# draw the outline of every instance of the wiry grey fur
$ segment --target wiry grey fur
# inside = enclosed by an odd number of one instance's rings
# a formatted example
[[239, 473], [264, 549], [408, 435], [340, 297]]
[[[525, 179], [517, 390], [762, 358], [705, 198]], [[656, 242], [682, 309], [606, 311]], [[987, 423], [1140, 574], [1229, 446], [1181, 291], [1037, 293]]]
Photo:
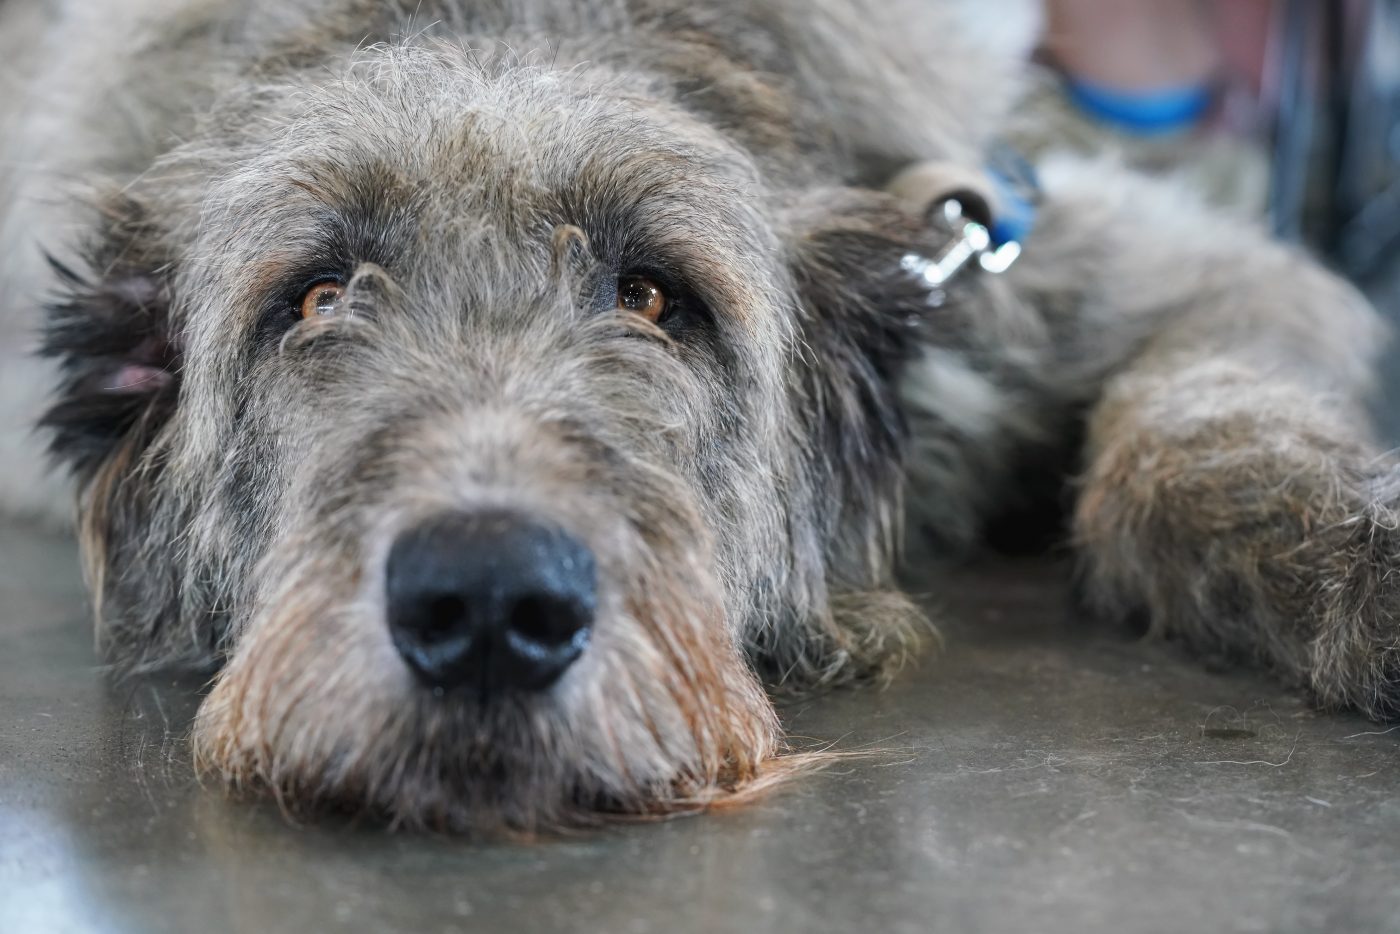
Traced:
[[[1267, 664], [1329, 705], [1400, 714], [1395, 471], [1369, 446], [1360, 407], [1380, 329], [1362, 299], [1300, 255], [1114, 165], [1052, 160], [1041, 168], [1047, 199], [1025, 257], [1006, 277], [969, 280], [941, 307], [899, 265], [905, 253], [933, 251], [946, 233], [925, 218], [937, 177], [975, 171], [1012, 105], [1034, 22], [1026, 3], [999, 5], [995, 30], [971, 3], [705, 0], [319, 0], [70, 2], [56, 11], [32, 0], [4, 0], [0, 28], [25, 93], [6, 97], [0, 244], [8, 420], [30, 417], [47, 364], [11, 359], [47, 300], [44, 347], [63, 372], [44, 424], [80, 483], [79, 521], [106, 653], [122, 667], [222, 664], [195, 728], [200, 767], [237, 787], [270, 788], [294, 808], [324, 803], [445, 829], [548, 828], [608, 811], [655, 813], [745, 798], [790, 767], [762, 683], [799, 690], [878, 673], [911, 651], [924, 624], [892, 579], [901, 531], [950, 553], [1072, 491], [1072, 533], [1092, 605], [1115, 617], [1145, 610], [1154, 627], [1201, 648]], [[545, 516], [586, 540], [600, 565], [600, 614], [592, 647], [547, 696], [485, 704], [419, 689], [391, 646], [384, 623], [384, 558], [396, 532], [435, 511], [503, 506]], [[595, 305], [597, 284], [631, 269], [665, 277], [685, 311], [658, 326]], [[0, 501], [15, 511], [51, 511], [41, 460], [0, 423]], [[344, 314], [301, 323], [289, 311], [301, 286], [330, 270], [349, 282]]]

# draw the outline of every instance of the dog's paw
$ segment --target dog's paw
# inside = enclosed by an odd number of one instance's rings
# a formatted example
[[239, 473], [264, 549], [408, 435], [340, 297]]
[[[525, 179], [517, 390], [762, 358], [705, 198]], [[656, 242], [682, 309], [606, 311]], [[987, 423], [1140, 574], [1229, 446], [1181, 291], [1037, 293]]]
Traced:
[[1100, 416], [1098, 453], [1082, 477], [1074, 524], [1086, 598], [1092, 609], [1119, 617], [1142, 613], [1151, 631], [1178, 638], [1200, 655], [1265, 665], [1289, 684], [1309, 689], [1323, 707], [1356, 709], [1380, 720], [1400, 716], [1400, 509], [1389, 478], [1379, 479], [1364, 447], [1325, 434], [1326, 412], [1306, 412], [1308, 399], [1290, 403], [1252, 391], [1243, 374], [1214, 365], [1161, 378], [1163, 382], [1189, 377], [1198, 387], [1214, 376], [1217, 400], [1205, 411], [1194, 407], [1186, 387], [1159, 396], [1174, 405], [1138, 403]]
[[1318, 581], [1317, 633], [1312, 644], [1310, 687], [1324, 707], [1356, 709], [1378, 721], [1400, 721], [1400, 494], [1400, 468], [1392, 468], [1370, 482], [1371, 503], [1362, 513], [1338, 527], [1333, 578]]
[[753, 650], [762, 677], [772, 691], [782, 695], [803, 695], [863, 681], [886, 681], [907, 664], [928, 642], [939, 642], [938, 632], [926, 615], [907, 595], [897, 591], [875, 591], [832, 595], [829, 614], [821, 624], [805, 626], [786, 633], [773, 632], [759, 639]]

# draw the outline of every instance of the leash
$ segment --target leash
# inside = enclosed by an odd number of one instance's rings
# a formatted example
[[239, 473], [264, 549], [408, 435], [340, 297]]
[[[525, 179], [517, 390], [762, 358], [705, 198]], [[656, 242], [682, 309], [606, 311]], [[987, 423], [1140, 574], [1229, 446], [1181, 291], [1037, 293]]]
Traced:
[[927, 216], [931, 222], [947, 231], [950, 239], [932, 255], [910, 253], [901, 258], [901, 269], [922, 280], [929, 290], [929, 304], [937, 308], [946, 302], [950, 285], [971, 267], [996, 276], [1009, 270], [1022, 254], [1024, 242], [1034, 228], [1042, 192], [1033, 167], [1022, 156], [1004, 145], [993, 148], [984, 171], [979, 174], [950, 163], [925, 162], [899, 175], [888, 188], [893, 195], [928, 203]]

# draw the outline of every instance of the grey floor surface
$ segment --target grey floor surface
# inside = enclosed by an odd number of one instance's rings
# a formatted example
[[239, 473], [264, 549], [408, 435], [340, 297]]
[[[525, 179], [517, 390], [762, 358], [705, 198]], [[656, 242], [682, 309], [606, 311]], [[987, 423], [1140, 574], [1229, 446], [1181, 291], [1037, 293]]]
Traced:
[[1400, 930], [1400, 737], [1351, 716], [1320, 716], [1267, 680], [1244, 672], [1211, 673], [1170, 648], [1079, 624], [1068, 614], [1063, 567], [1045, 562], [994, 564], [959, 575], [956, 589], [942, 595], [948, 647], [883, 691], [840, 692], [786, 711], [793, 731], [871, 755], [805, 778], [753, 808], [530, 845], [484, 845], [347, 826], [292, 826], [271, 806], [232, 802], [193, 783], [184, 736], [197, 695], [190, 685], [162, 681], [111, 688], [96, 670], [72, 544], [14, 528], [0, 531], [0, 932], [645, 931], [1347, 931]]

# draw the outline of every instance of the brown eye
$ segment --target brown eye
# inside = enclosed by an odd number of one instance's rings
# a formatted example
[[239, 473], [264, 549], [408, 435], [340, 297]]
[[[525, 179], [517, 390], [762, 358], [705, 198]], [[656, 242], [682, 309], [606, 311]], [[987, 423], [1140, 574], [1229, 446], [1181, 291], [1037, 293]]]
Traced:
[[333, 313], [341, 302], [345, 292], [344, 287], [337, 282], [325, 281], [312, 286], [304, 295], [301, 305], [302, 319], [309, 319], [319, 316]]
[[648, 278], [639, 276], [620, 277], [617, 284], [617, 309], [637, 314], [653, 322], [658, 321], [667, 309], [668, 297], [661, 287], [654, 281]]

